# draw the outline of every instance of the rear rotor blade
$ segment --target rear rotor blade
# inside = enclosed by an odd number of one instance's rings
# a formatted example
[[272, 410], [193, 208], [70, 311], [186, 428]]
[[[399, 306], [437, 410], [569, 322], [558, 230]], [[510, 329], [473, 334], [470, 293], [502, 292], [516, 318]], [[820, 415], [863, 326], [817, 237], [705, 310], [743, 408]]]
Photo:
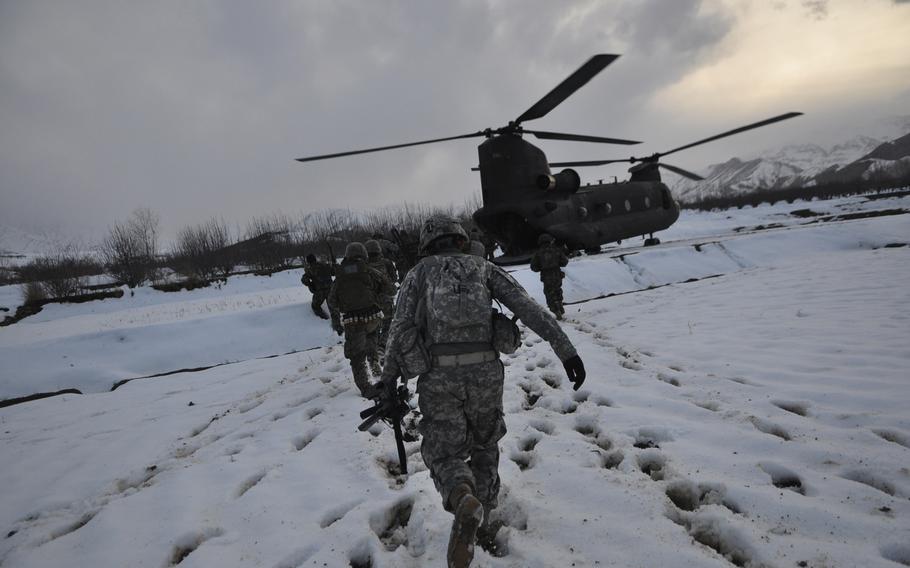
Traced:
[[611, 54], [598, 54], [591, 58], [571, 75], [516, 119], [513, 123], [518, 124], [524, 121], [540, 118], [547, 114], [611, 63], [620, 56]]
[[704, 179], [696, 174], [675, 166], [663, 163], [658, 163], [658, 167], [659, 166], [675, 173], [681, 176], [689, 179], [695, 181], [703, 181]]
[[606, 160], [584, 161], [558, 162], [549, 163], [549, 167], [583, 167], [596, 166], [614, 163], [628, 162], [631, 163], [636, 160], [630, 158], [625, 159], [616, 159]]
[[327, 159], [345, 156], [375, 152], [406, 147], [421, 145], [445, 141], [482, 136], [486, 134], [482, 131], [478, 131], [474, 133], [455, 136], [402, 144], [379, 147], [331, 154], [298, 158], [295, 161], [304, 162]]
[[800, 112], [791, 112], [758, 122], [737, 128], [708, 138], [682, 146], [666, 152], [660, 153], [659, 156], [665, 156], [681, 150], [686, 149], [746, 131], [798, 116], [804, 114]]
[[531, 130], [523, 129], [523, 132], [532, 134], [538, 138], [545, 139], [602, 143], [628, 145], [640, 144], [640, 141], [636, 141], [621, 139], [583, 135], [561, 133]]

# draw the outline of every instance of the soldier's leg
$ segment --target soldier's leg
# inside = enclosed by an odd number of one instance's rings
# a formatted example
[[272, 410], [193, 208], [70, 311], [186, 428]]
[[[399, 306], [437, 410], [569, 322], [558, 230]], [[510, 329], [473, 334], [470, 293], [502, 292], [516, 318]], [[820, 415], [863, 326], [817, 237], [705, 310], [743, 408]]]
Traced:
[[347, 325], [344, 331], [345, 340], [344, 347], [344, 355], [350, 362], [354, 381], [363, 396], [369, 396], [370, 385], [369, 374], [367, 368], [367, 333], [364, 325]]
[[312, 297], [311, 308], [316, 315], [323, 319], [328, 319], [328, 316], [323, 309], [322, 304], [327, 300], [328, 291], [324, 290], [318, 290], [312, 293]]
[[380, 377], [382, 370], [379, 360], [378, 345], [378, 335], [382, 320], [375, 320], [365, 324], [365, 342], [364, 346], [366, 358], [369, 363], [370, 370], [374, 377]]
[[552, 278], [547, 277], [542, 279], [543, 283], [544, 293], [548, 307], [555, 315], [560, 310], [560, 305], [557, 301], [557, 286], [555, 286]]
[[499, 455], [498, 441], [506, 434], [502, 403], [504, 374], [503, 367], [500, 361], [496, 361], [470, 366], [474, 369], [470, 376], [465, 411], [473, 441], [470, 452], [470, 466], [474, 477], [476, 490], [475, 494], [488, 512], [497, 506], [500, 481], [498, 473]]
[[450, 512], [454, 509], [449, 501], [451, 491], [463, 483], [475, 490], [475, 481], [471, 468], [466, 462], [473, 444], [464, 412], [465, 395], [465, 382], [461, 380], [464, 368], [449, 367], [435, 370], [421, 376], [418, 382], [419, 406], [422, 416], [419, 428], [422, 437], [421, 446], [422, 457], [442, 498], [444, 508]]

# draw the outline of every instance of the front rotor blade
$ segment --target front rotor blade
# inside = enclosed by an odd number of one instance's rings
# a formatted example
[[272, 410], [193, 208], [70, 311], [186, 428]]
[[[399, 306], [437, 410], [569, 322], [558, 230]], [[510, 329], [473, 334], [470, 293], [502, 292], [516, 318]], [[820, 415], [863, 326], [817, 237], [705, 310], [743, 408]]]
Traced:
[[295, 161], [304, 162], [327, 159], [345, 156], [375, 152], [406, 147], [433, 143], [451, 140], [469, 138], [473, 137], [484, 136], [484, 132], [478, 131], [474, 133], [455, 136], [402, 144], [365, 149], [345, 152], [315, 156], [297, 158]]
[[758, 122], [741, 127], [695, 142], [688, 144], [660, 154], [658, 156], [665, 156], [676, 152], [685, 149], [746, 131], [798, 116], [804, 114], [800, 112], [792, 112], [781, 115]]
[[704, 179], [696, 174], [675, 166], [663, 163], [658, 163], [658, 166], [662, 167], [675, 173], [681, 176], [689, 179], [695, 181], [703, 181]]
[[547, 164], [551, 167], [583, 167], [603, 165], [613, 163], [628, 162], [632, 163], [633, 159], [614, 159], [610, 160], [583, 161], [561, 162], [556, 162]]
[[540, 131], [523, 129], [523, 132], [532, 134], [541, 139], [547, 139], [571, 141], [590, 142], [613, 144], [629, 145], [640, 144], [640, 141], [636, 141], [603, 137], [552, 132]]
[[620, 56], [611, 54], [598, 54], [591, 58], [571, 75], [516, 119], [515, 125], [527, 120], [541, 118], [547, 114], [611, 63]]

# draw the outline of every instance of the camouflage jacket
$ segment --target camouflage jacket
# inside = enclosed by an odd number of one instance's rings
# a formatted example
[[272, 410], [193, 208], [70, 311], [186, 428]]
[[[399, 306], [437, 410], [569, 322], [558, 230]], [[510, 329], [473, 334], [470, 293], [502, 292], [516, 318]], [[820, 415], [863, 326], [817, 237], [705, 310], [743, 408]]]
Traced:
[[[426, 279], [429, 273], [444, 264], [443, 257], [455, 257], [459, 263], [474, 264], [473, 268], [481, 271], [491, 298], [499, 301], [515, 314], [528, 327], [549, 343], [560, 360], [564, 361], [576, 355], [576, 350], [553, 316], [544, 308], [529, 296], [522, 286], [511, 276], [499, 267], [488, 261], [477, 256], [453, 252], [423, 258], [408, 274], [400, 288], [394, 317], [389, 330], [387, 358], [388, 371], [385, 376], [398, 371], [394, 368], [395, 352], [399, 346], [398, 336], [409, 327], [418, 325], [418, 308]], [[446, 309], [460, 309], [454, 301], [452, 306], [446, 306]], [[484, 307], [491, 311], [492, 304]], [[477, 341], [473, 337], [464, 341]]]
[[304, 268], [304, 273], [300, 282], [312, 291], [329, 289], [332, 285], [335, 269], [334, 265], [321, 262], [313, 264], [306, 264]]
[[[368, 262], [371, 267], [387, 277], [392, 285], [392, 289], [394, 290], [394, 283], [396, 283], [398, 278], [398, 271], [393, 261], [384, 257], [380, 257], [375, 259], [370, 259]], [[394, 296], [394, 291], [389, 295]]]
[[568, 264], [568, 258], [563, 248], [552, 245], [546, 245], [537, 250], [533, 255], [530, 264], [531, 270], [535, 272], [556, 271]]

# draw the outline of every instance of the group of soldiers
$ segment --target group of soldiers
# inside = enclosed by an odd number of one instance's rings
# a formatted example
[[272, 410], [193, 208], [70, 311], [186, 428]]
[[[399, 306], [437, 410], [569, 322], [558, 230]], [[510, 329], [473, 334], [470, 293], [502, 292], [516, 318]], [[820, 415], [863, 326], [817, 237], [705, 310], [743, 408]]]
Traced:
[[[339, 265], [322, 263], [310, 254], [302, 281], [313, 291], [313, 311], [332, 322], [333, 329], [344, 337], [344, 355], [350, 361], [355, 383], [363, 396], [371, 399], [416, 376], [420, 412], [421, 456], [442, 499], [443, 507], [454, 515], [447, 552], [448, 567], [464, 568], [472, 562], [476, 538], [492, 541], [498, 526], [489, 519], [497, 506], [500, 483], [498, 472], [499, 441], [506, 433], [503, 410], [504, 369], [499, 359], [502, 342], [498, 340], [492, 301], [498, 301], [553, 347], [576, 391], [587, 376], [581, 358], [555, 318], [563, 317], [561, 290], [562, 270], [569, 260], [548, 234], [541, 237], [541, 248], [532, 260], [532, 269], [541, 273], [551, 313], [535, 302], [512, 276], [488, 260], [492, 251], [474, 231], [470, 236], [454, 218], [431, 218], [422, 226], [414, 253], [414, 263], [395, 264], [389, 257], [402, 258], [402, 248], [376, 235], [364, 243], [350, 242]], [[328, 301], [329, 316], [322, 309], [322, 302]]]

